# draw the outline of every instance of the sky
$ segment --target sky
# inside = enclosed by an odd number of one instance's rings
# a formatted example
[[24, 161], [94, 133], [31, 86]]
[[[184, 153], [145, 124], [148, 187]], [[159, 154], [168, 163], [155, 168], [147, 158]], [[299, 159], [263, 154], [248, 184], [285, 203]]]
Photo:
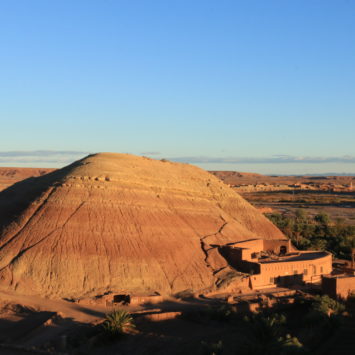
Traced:
[[355, 173], [355, 0], [230, 0], [140, 0], [84, 0], [0, 0], [0, 166], [36, 166], [59, 167], [90, 153], [101, 152], [122, 152], [191, 163], [210, 170], [237, 170], [270, 174], [337, 173]]

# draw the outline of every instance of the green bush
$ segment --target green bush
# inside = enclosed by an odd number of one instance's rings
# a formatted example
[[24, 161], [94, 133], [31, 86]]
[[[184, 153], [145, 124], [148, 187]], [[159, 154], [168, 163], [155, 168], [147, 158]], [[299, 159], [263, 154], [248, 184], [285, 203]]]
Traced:
[[355, 245], [355, 226], [351, 225], [346, 225], [343, 220], [338, 219], [333, 223], [327, 214], [323, 213], [319, 213], [313, 218], [307, 214], [304, 210], [300, 209], [296, 211], [294, 216], [282, 215], [278, 213], [267, 214], [267, 217], [290, 238], [295, 246], [301, 250], [328, 250], [340, 258], [350, 259], [351, 254], [351, 250]]
[[128, 330], [134, 328], [133, 319], [129, 312], [122, 310], [116, 310], [106, 315], [105, 321], [103, 323], [103, 327], [104, 331], [109, 337], [114, 338], [118, 337], [124, 334]]
[[327, 314], [332, 313], [336, 314], [340, 314], [345, 311], [345, 306], [341, 303], [333, 299], [326, 295], [322, 295], [324, 296], [315, 296], [313, 301], [312, 304], [312, 310], [322, 313]]
[[330, 222], [330, 218], [328, 214], [322, 212], [322, 213], [317, 214], [314, 218], [315, 221], [323, 225], [328, 225]]
[[303, 342], [309, 346], [310, 350], [314, 350], [327, 339], [332, 336], [341, 323], [343, 318], [341, 314], [345, 309], [344, 305], [327, 296], [316, 296], [312, 299], [304, 300], [304, 303], [307, 307], [307, 311], [302, 318], [302, 326], [300, 334], [299, 334]]
[[287, 318], [283, 315], [275, 314], [268, 316], [266, 316], [260, 313], [255, 315], [244, 318], [246, 328], [245, 339], [240, 348], [240, 354], [249, 355], [276, 355], [300, 353], [304, 353], [305, 351], [303, 346], [296, 337], [292, 337], [286, 333]]

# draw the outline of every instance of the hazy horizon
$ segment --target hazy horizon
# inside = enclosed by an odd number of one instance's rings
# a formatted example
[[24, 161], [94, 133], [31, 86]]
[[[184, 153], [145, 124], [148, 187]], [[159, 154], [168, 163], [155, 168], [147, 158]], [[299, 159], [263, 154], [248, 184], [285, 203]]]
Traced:
[[[209, 157], [172, 157], [162, 156], [157, 152], [142, 152], [135, 155], [143, 156], [147, 156], [154, 159], [167, 159], [172, 161], [196, 165], [206, 170], [219, 170], [258, 173], [268, 175], [308, 175], [355, 175], [355, 170], [343, 171], [338, 170], [344, 159], [351, 168], [355, 166], [353, 157], [346, 157], [338, 158], [334, 157], [322, 158], [317, 157], [311, 158], [290, 157], [286, 156], [257, 158], [231, 158]], [[61, 168], [90, 154], [96, 154], [89, 152], [61, 151], [10, 151], [6, 152], [0, 152], [0, 167], [19, 167], [42, 168]], [[123, 153], [134, 154], [129, 152], [120, 152]]]

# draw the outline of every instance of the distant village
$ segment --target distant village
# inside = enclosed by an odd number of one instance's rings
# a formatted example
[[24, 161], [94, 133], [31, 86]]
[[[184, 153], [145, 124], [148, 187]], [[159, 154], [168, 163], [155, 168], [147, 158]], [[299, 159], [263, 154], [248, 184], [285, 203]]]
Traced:
[[327, 183], [305, 182], [297, 182], [293, 184], [280, 184], [276, 183], [274, 184], [266, 183], [244, 184], [229, 184], [229, 186], [233, 188], [239, 192], [250, 192], [273, 191], [301, 190], [321, 191], [340, 192], [353, 192], [353, 185], [352, 180], [350, 183], [342, 184], [337, 183], [333, 182]]

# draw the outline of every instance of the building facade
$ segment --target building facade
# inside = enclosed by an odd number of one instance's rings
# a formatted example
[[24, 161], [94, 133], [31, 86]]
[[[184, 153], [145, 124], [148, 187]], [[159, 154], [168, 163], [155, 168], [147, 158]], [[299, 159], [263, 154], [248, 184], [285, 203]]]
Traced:
[[279, 286], [286, 286], [299, 283], [313, 283], [321, 281], [321, 275], [332, 273], [332, 256], [329, 252], [315, 251], [299, 251], [294, 248], [289, 240], [275, 240], [253, 239], [224, 246], [221, 251], [222, 254], [235, 269], [249, 274], [250, 288], [255, 289]]

